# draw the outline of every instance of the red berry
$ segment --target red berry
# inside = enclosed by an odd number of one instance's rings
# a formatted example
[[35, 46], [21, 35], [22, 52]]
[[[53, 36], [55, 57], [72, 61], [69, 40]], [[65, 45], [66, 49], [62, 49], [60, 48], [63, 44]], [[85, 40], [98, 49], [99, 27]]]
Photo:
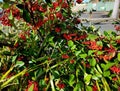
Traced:
[[57, 12], [56, 15], [56, 16], [58, 19], [62, 19], [63, 17], [62, 13], [61, 12]]
[[70, 57], [66, 54], [63, 54], [62, 57], [64, 59], [68, 59]]
[[78, 18], [77, 18], [75, 23], [78, 24], [82, 21]]
[[93, 91], [98, 91], [98, 89], [95, 83], [92, 88]]
[[63, 2], [62, 7], [63, 8], [68, 8], [68, 6], [69, 6], [67, 2]]
[[53, 2], [53, 8], [56, 9], [59, 5], [59, 3], [57, 2]]
[[45, 8], [42, 7], [44, 6], [39, 6], [38, 8], [40, 12], [46, 12], [48, 10]]
[[21, 33], [19, 34], [19, 38], [25, 41], [26, 41], [26, 37], [25, 34]]
[[54, 14], [50, 14], [49, 16], [49, 20], [54, 20]]
[[56, 32], [60, 32], [61, 30], [61, 28], [57, 27], [55, 29]]
[[65, 88], [65, 84], [63, 83], [58, 83], [57, 86], [61, 89]]
[[82, 3], [83, 0], [77, 0], [75, 1], [79, 4]]
[[70, 60], [70, 63], [73, 64], [74, 64], [75, 60]]
[[115, 30], [120, 31], [120, 25], [115, 25]]

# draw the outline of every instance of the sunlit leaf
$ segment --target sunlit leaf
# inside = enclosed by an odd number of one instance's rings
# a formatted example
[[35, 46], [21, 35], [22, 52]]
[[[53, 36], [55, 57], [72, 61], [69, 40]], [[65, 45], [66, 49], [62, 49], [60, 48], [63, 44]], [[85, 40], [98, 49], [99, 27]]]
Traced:
[[75, 83], [75, 79], [74, 81], [75, 77], [72, 73], [69, 77], [69, 82], [70, 86], [74, 86], [72, 85]]
[[71, 47], [74, 45], [74, 42], [71, 40], [68, 41], [68, 46]]
[[25, 63], [22, 61], [17, 61], [15, 66], [17, 66], [22, 67]]
[[86, 91], [93, 91], [91, 86], [86, 86]]
[[114, 65], [116, 64], [114, 63], [110, 63], [110, 62], [106, 64], [103, 64], [102, 62], [101, 66], [105, 72], [107, 70]]
[[34, 85], [33, 83], [28, 89], [28, 91], [33, 91]]
[[82, 58], [86, 58], [87, 56], [87, 54], [80, 54], [78, 55]]
[[90, 82], [92, 75], [90, 74], [85, 73], [84, 78], [85, 83], [88, 85]]
[[120, 62], [120, 53], [119, 54], [118, 52], [117, 57]]
[[94, 57], [91, 59], [89, 59], [89, 62], [91, 66], [95, 66], [96, 64], [96, 59]]

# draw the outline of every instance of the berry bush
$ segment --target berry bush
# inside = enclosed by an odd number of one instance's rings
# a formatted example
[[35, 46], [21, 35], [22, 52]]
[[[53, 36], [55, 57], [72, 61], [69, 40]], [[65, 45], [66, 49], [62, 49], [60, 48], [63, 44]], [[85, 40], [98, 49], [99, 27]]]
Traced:
[[[0, 27], [0, 91], [119, 91], [120, 89], [120, 35], [112, 31], [104, 32], [104, 34], [100, 34], [98, 29], [93, 26], [89, 26], [87, 27], [83, 26], [78, 14], [74, 14], [71, 10], [72, 4], [72, 0], [4, 0], [0, 5], [3, 9], [3, 13], [0, 19], [1, 24]], [[119, 31], [119, 24], [115, 25], [115, 30]], [[82, 3], [82, 0], [77, 0], [77, 3]]]

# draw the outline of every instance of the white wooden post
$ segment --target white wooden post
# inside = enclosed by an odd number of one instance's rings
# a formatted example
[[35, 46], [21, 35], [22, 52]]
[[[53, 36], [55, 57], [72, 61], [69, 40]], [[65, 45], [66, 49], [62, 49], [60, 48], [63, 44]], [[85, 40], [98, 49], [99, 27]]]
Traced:
[[111, 17], [116, 19], [117, 17], [118, 19], [119, 12], [120, 0], [115, 0], [114, 6], [113, 10], [112, 15]]

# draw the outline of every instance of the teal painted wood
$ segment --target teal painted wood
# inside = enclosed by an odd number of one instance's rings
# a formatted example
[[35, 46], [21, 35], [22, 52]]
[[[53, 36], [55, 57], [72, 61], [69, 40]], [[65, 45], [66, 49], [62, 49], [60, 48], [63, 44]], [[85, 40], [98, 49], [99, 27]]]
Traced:
[[106, 11], [108, 11], [113, 10], [114, 6], [114, 2], [106, 2], [105, 5]]
[[88, 3], [87, 6], [87, 11], [89, 12], [93, 9], [97, 11], [108, 11], [113, 10], [114, 6], [114, 2], [98, 2], [95, 7], [95, 3]]
[[87, 11], [90, 12], [93, 8], [93, 4], [92, 3], [88, 3], [87, 6]]
[[96, 10], [99, 11], [105, 11], [105, 3], [103, 2], [98, 2], [96, 5]]

